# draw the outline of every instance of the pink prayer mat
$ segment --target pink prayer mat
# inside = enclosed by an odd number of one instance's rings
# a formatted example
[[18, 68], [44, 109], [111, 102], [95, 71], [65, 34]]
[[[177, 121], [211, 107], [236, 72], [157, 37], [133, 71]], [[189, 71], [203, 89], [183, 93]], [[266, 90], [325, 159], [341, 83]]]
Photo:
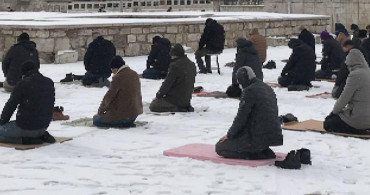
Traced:
[[281, 161], [285, 159], [286, 154], [282, 153], [276, 153], [277, 158], [275, 159], [261, 160], [249, 160], [231, 159], [227, 159], [219, 156], [215, 151], [215, 145], [205, 144], [191, 144], [187, 145], [172, 149], [165, 151], [162, 153], [166, 156], [175, 157], [186, 157], [198, 160], [207, 161], [211, 161], [217, 163], [232, 165], [239, 165], [253, 167], [263, 166], [270, 165], [274, 165], [275, 160]]

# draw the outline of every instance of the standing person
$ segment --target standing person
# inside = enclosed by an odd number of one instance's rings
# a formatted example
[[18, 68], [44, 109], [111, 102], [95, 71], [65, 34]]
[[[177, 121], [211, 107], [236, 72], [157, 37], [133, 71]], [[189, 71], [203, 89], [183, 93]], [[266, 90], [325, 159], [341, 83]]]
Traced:
[[312, 48], [315, 52], [315, 40], [314, 35], [303, 26], [300, 27], [301, 32], [298, 37], [298, 39], [302, 41]]
[[125, 63], [121, 56], [115, 56], [111, 64], [111, 68], [114, 75], [112, 79], [112, 82], [98, 110], [98, 115], [94, 116], [93, 122], [95, 126], [102, 127], [133, 127], [135, 121], [138, 116], [143, 113], [142, 97], [141, 92], [141, 86], [139, 77], [137, 73], [129, 68]]
[[[52, 80], [44, 76], [38, 71], [39, 65], [32, 61], [28, 61], [23, 64], [21, 68], [21, 74], [23, 78], [14, 88], [8, 101], [5, 105], [0, 118], [0, 141], [5, 143], [26, 144], [42, 144], [43, 142], [54, 143], [55, 139], [46, 131], [52, 119], [53, 109], [54, 109], [55, 93], [54, 84]], [[10, 121], [10, 119], [17, 108], [18, 108], [15, 121]]]
[[344, 25], [340, 23], [336, 23], [335, 26], [335, 30], [336, 40], [341, 44], [339, 45], [343, 46], [344, 42], [349, 39], [349, 34], [347, 30]]
[[267, 47], [267, 42], [265, 37], [259, 34], [259, 32], [257, 28], [252, 28], [250, 32], [250, 40], [253, 44], [257, 50], [260, 58], [260, 60], [262, 64], [265, 63], [266, 59], [267, 51], [268, 45]]
[[323, 43], [323, 47], [322, 52], [323, 57], [320, 63], [321, 63], [321, 70], [318, 70], [315, 75], [317, 79], [331, 79], [335, 78], [344, 62], [345, 55], [340, 43], [335, 40], [334, 39], [327, 31], [323, 31], [320, 36], [321, 39]]
[[232, 81], [232, 85], [227, 88], [226, 94], [230, 97], [240, 97], [241, 93], [241, 90], [237, 81], [237, 73], [240, 68], [246, 66], [251, 67], [255, 74], [258, 79], [263, 80], [262, 64], [258, 53], [251, 41], [247, 40], [244, 38], [238, 38], [236, 42], [237, 42], [237, 48], [236, 61], [233, 67]]
[[[225, 32], [223, 26], [218, 23], [217, 21], [210, 18], [209, 17], [206, 21], [204, 31], [201, 37], [198, 50], [195, 53], [196, 60], [200, 71], [199, 73], [203, 74], [212, 73], [211, 66], [211, 61], [210, 56], [207, 56], [207, 54], [220, 53], [223, 51], [225, 42]], [[206, 57], [205, 62], [206, 60], [206, 65], [207, 67], [204, 66], [204, 63], [202, 59], [204, 56]]]
[[155, 36], [152, 41], [153, 43], [147, 62], [147, 68], [143, 73], [142, 77], [148, 79], [162, 79], [166, 77], [171, 59], [170, 53], [171, 45], [170, 41], [168, 39], [159, 37], [160, 36]]
[[167, 76], [158, 92], [157, 91], [156, 97], [150, 105], [150, 110], [153, 112], [193, 112], [194, 110], [191, 104], [192, 95], [194, 90], [194, 86], [196, 74], [196, 68], [194, 63], [186, 56], [183, 48], [181, 44], [177, 44], [172, 48], [170, 53], [173, 59], [170, 65], [169, 71]]
[[109, 86], [109, 81], [107, 80], [111, 75], [111, 69], [110, 65], [113, 58], [116, 54], [116, 49], [112, 42], [103, 38], [98, 32], [93, 32], [93, 42], [90, 43], [84, 57], [84, 62], [85, 68], [87, 72], [85, 74], [82, 79], [82, 85], [88, 86], [94, 84], [99, 84], [100, 87]]
[[14, 88], [18, 82], [20, 82], [22, 78], [21, 69], [23, 64], [28, 61], [33, 61], [36, 65], [38, 70], [40, 68], [40, 64], [38, 52], [36, 48], [36, 44], [32, 41], [30, 41], [30, 37], [27, 33], [23, 33], [17, 37], [17, 43], [10, 48], [5, 57], [2, 63], [2, 69], [4, 74], [5, 80], [3, 84], [6, 91], [11, 92]]
[[367, 31], [365, 30], [359, 30], [356, 37], [355, 36], [352, 40], [355, 44], [357, 46], [361, 46], [364, 40], [367, 39]]
[[360, 30], [358, 25], [356, 24], [351, 24], [351, 28], [353, 35], [352, 40], [358, 38], [359, 34], [359, 30]]
[[366, 54], [364, 55], [367, 56], [367, 61], [369, 64], [370, 66], [370, 38], [366, 38], [365, 40], [364, 38], [361, 44], [361, 47]]
[[268, 147], [273, 146], [278, 146], [283, 144], [283, 138], [281, 126], [281, 122], [278, 116], [278, 109], [276, 95], [272, 88], [256, 77], [253, 71], [250, 67], [241, 67], [237, 73], [237, 78], [238, 82], [243, 88], [243, 94], [239, 106], [238, 112], [226, 136], [222, 137], [216, 145], [216, 153], [221, 156], [226, 158], [243, 159], [255, 160], [264, 159], [271, 159], [276, 157], [274, 152]]
[[[311, 82], [315, 79], [316, 61], [315, 63], [316, 57], [314, 50], [310, 46], [306, 44], [302, 41], [298, 39], [291, 39], [288, 44], [288, 45], [293, 51], [286, 65], [283, 69], [281, 76], [278, 81], [281, 86], [290, 88], [292, 91], [296, 87], [306, 90], [312, 87]], [[298, 90], [300, 89], [295, 89]]]
[[331, 132], [355, 134], [370, 134], [367, 130], [370, 129], [370, 98], [369, 100], [370, 92], [370, 70], [368, 65], [362, 53], [359, 49], [351, 49], [347, 57], [345, 62], [348, 67], [350, 73], [347, 79], [347, 82], [342, 93], [339, 98], [336, 102], [333, 109], [332, 113], [325, 119], [324, 126], [324, 130]]

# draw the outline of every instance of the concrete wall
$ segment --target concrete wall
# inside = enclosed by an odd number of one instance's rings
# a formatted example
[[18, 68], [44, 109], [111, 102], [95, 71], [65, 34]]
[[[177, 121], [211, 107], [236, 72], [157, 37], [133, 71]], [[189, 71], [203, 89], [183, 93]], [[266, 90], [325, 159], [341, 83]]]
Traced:
[[[37, 47], [39, 51], [42, 63], [54, 63], [55, 55], [58, 51], [67, 50], [76, 50], [78, 53], [78, 59], [82, 61], [88, 45], [92, 40], [92, 32], [100, 32], [107, 40], [112, 40], [116, 47], [118, 55], [129, 56], [145, 55], [149, 53], [152, 39], [156, 35], [161, 35], [169, 39], [173, 43], [180, 43], [189, 47], [196, 51], [199, 40], [204, 28], [204, 22], [180, 22], [176, 23], [164, 23], [159, 25], [145, 24], [119, 24], [72, 26], [31, 27], [23, 26], [2, 26], [0, 33], [0, 56], [3, 56], [6, 52], [16, 41], [16, 37], [23, 32], [29, 33], [31, 39], [37, 43]], [[298, 18], [294, 19], [269, 19], [224, 21], [220, 22], [224, 27], [226, 32], [226, 40], [225, 45], [228, 47], [236, 47], [235, 40], [240, 37], [248, 37], [249, 28], [259, 28], [262, 35], [269, 36], [282, 36], [287, 37], [298, 32], [298, 26], [303, 24], [309, 27], [312, 32], [318, 33], [327, 27], [329, 17], [318, 17], [316, 18], [304, 19]]]
[[39, 11], [41, 10], [45, 10], [47, 3], [46, 5], [46, 0], [0, 0], [0, 11], [8, 11], [8, 7], [16, 11], [31, 11], [35, 10]]

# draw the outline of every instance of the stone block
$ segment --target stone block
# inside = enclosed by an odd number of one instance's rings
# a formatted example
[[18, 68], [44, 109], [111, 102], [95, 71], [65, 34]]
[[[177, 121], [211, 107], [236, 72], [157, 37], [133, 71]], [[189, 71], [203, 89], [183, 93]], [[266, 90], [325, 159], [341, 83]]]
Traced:
[[80, 29], [82, 30], [78, 30], [78, 35], [81, 36], [91, 36], [92, 34], [92, 29]]
[[165, 33], [166, 31], [166, 26], [154, 26], [156, 27], [151, 27], [150, 30], [150, 32], [155, 33]]
[[55, 57], [55, 64], [59, 64], [74, 63], [78, 61], [78, 52], [74, 50], [61, 50], [63, 51], [58, 51]]
[[127, 36], [123, 35], [114, 35], [113, 38], [113, 42], [117, 48], [119, 48], [124, 47], [127, 43]]
[[41, 31], [37, 31], [36, 33], [36, 37], [41, 38], [48, 38], [49, 36], [49, 31], [47, 30], [43, 30]]
[[13, 33], [13, 31], [11, 30], [2, 30], [2, 34], [7, 35], [12, 35]]
[[132, 43], [130, 44], [129, 44], [127, 48], [125, 50], [125, 56], [136, 56], [140, 55], [140, 48], [141, 50], [140, 44], [136, 43]]
[[5, 49], [5, 37], [2, 37], [1, 35], [0, 40], [0, 51]]
[[83, 61], [84, 60], [85, 52], [86, 54], [86, 49], [84, 48], [79, 48], [76, 50], [78, 53], [78, 61]]
[[168, 26], [167, 29], [167, 33], [174, 34], [174, 33], [178, 33], [178, 29], [177, 26]]
[[[70, 39], [70, 44], [72, 48], [73, 49], [77, 49], [81, 47], [83, 47], [87, 44], [87, 40], [88, 38], [84, 36], [77, 36], [79, 37], [74, 37]], [[92, 43], [92, 38], [91, 41]]]
[[151, 44], [142, 44], [141, 47], [142, 47], [141, 52], [142, 55], [148, 55], [150, 53], [151, 49]]
[[182, 34], [177, 34], [176, 37], [176, 43], [183, 43], [183, 38]]
[[176, 41], [176, 35], [174, 34], [165, 34], [164, 37], [168, 39], [171, 43], [175, 43]]
[[56, 30], [58, 31], [51, 31], [50, 33], [50, 37], [56, 38], [57, 37], [65, 37], [66, 36], [66, 32], [61, 30]]
[[200, 39], [201, 35], [199, 34], [188, 34], [187, 39], [187, 41], [192, 42], [201, 40]]
[[120, 29], [120, 34], [122, 35], [126, 35], [131, 33], [131, 29], [126, 27], [127, 28]]
[[55, 57], [53, 53], [49, 52], [39, 52], [40, 63], [43, 64], [50, 64], [54, 63], [55, 59]]
[[150, 28], [143, 28], [143, 33], [146, 34], [150, 33]]
[[101, 28], [99, 29], [94, 29], [93, 33], [94, 32], [99, 32], [101, 36], [102, 35], [103, 36], [108, 35], [108, 30], [105, 28]]
[[128, 41], [128, 43], [133, 43], [137, 41], [137, 39], [136, 35], [128, 35], [128, 39], [127, 37]]
[[137, 41], [142, 42], [146, 42], [146, 35], [138, 35], [137, 37]]
[[143, 29], [141, 28], [131, 28], [131, 34], [142, 34], [143, 33]]
[[12, 47], [16, 42], [16, 37], [12, 37], [8, 36], [10, 37], [5, 37], [4, 42], [5, 43], [4, 46], [7, 51], [10, 47]]
[[116, 54], [123, 57], [124, 55], [125, 57], [125, 50], [123, 49], [117, 49], [116, 52]]
[[111, 35], [116, 35], [120, 33], [120, 30], [116, 28], [112, 29], [108, 29], [108, 34]]
[[72, 49], [71, 48], [70, 40], [67, 38], [57, 38], [56, 37], [55, 42], [54, 52], [57, 53], [59, 51]]
[[52, 38], [46, 38], [48, 39], [41, 38], [38, 38], [34, 39], [35, 44], [36, 43], [38, 51], [41, 52], [54, 52], [54, 39]]

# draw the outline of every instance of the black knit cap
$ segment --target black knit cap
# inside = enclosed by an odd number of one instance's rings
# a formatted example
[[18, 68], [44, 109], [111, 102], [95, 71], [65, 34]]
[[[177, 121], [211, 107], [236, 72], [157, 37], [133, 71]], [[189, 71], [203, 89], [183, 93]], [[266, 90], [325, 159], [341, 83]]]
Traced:
[[17, 39], [18, 42], [25, 41], [29, 41], [30, 39], [29, 35], [27, 33], [23, 33], [19, 35]]
[[180, 44], [175, 44], [171, 50], [170, 53], [171, 56], [178, 56], [178, 57], [186, 55], [185, 54], [185, 52], [183, 46]]
[[367, 30], [359, 30], [358, 38], [366, 38], [367, 36]]
[[121, 56], [117, 56], [113, 57], [111, 64], [111, 68], [113, 69], [117, 68], [118, 69], [125, 65], [125, 62]]
[[36, 63], [32, 61], [29, 61], [25, 62], [22, 66], [21, 71], [22, 75], [26, 75], [29, 72], [33, 70], [37, 70], [38, 68]]
[[351, 24], [351, 30], [359, 29], [359, 26], [355, 24]]
[[160, 40], [162, 38], [159, 36], [155, 36], [152, 38], [152, 42], [153, 44]]

